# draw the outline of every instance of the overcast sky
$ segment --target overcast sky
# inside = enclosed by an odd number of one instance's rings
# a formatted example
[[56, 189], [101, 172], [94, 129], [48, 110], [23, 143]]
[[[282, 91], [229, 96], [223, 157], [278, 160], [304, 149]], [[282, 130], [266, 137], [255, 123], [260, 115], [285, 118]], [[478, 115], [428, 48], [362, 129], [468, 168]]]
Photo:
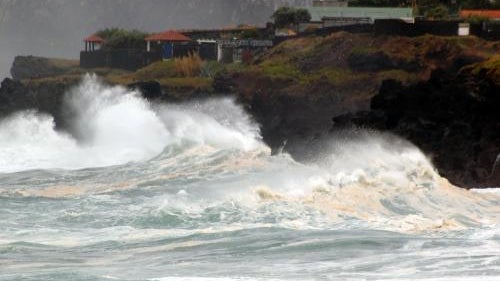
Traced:
[[234, 25], [242, 23], [264, 25], [269, 19], [275, 8], [281, 5], [299, 5], [311, 2], [307, 0], [0, 0], [0, 77], [8, 76], [11, 64], [15, 55], [33, 55], [49, 57], [78, 58], [80, 50], [83, 46], [82, 39], [100, 29], [108, 27], [120, 27], [130, 29], [138, 29], [150, 32], [160, 31], [177, 28], [197, 28], [220, 27]]

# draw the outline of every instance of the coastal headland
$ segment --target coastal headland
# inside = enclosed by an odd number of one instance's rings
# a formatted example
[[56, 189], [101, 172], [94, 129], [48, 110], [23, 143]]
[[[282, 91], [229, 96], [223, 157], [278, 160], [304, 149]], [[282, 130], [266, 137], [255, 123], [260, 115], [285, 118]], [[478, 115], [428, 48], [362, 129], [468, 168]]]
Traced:
[[263, 139], [275, 151], [285, 150], [298, 160], [307, 161], [311, 146], [317, 145], [325, 138], [334, 138], [343, 130], [360, 128], [373, 129], [393, 133], [414, 143], [430, 158], [440, 173], [454, 184], [466, 188], [500, 186], [500, 167], [496, 169], [500, 154], [500, 42], [483, 40], [473, 36], [451, 37], [429, 35], [408, 37], [337, 32], [326, 36], [308, 36], [287, 40], [245, 62], [225, 64], [203, 61], [193, 57], [157, 62], [135, 71], [104, 68], [80, 69], [78, 61], [32, 57], [16, 57], [11, 70], [12, 79], [7, 78], [0, 85], [0, 114], [2, 118], [18, 110], [33, 109], [51, 114], [54, 118], [57, 130], [69, 130], [68, 121], [72, 114], [64, 107], [64, 95], [79, 82], [85, 73], [96, 73], [105, 83], [139, 89], [150, 102], [177, 102], [223, 95], [232, 96], [239, 101], [260, 125]]

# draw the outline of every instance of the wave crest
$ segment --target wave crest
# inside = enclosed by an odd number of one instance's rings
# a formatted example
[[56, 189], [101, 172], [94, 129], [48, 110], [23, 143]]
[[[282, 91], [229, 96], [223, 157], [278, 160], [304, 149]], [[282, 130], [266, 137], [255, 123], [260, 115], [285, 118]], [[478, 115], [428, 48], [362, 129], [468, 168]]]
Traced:
[[153, 106], [139, 95], [141, 93], [118, 86], [113, 87], [102, 84], [94, 75], [86, 75], [81, 83], [67, 94], [65, 102], [68, 111], [74, 113], [69, 127], [72, 135], [54, 130], [54, 119], [50, 116], [30, 111], [17, 113], [0, 122], [0, 172], [12, 172], [36, 169], [75, 169], [108, 166], [147, 160], [158, 155], [169, 145], [208, 145], [219, 149], [234, 148], [246, 151], [264, 147], [261, 141], [258, 127], [252, 123], [248, 116], [232, 99], [224, 98], [174, 105], [163, 105]]

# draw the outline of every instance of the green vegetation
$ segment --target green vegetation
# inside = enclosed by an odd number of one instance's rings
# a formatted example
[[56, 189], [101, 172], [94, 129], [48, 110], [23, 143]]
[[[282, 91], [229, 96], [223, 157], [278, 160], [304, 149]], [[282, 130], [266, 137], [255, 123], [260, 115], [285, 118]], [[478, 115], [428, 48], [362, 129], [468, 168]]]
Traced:
[[483, 74], [490, 78], [495, 84], [500, 85], [500, 55], [496, 55], [483, 62], [466, 68], [465, 71], [470, 70], [472, 74], [477, 75]]
[[202, 61], [198, 55], [193, 54], [186, 57], [164, 61], [159, 61], [140, 69], [135, 72], [121, 73], [111, 73], [102, 75], [105, 81], [114, 84], [121, 84], [125, 85], [141, 81], [156, 80], [164, 87], [175, 91], [180, 90], [184, 91], [190, 89], [195, 90], [211, 91], [213, 77], [220, 71], [224, 71], [226, 67], [216, 62], [210, 62]]
[[169, 60], [167, 61], [159, 61], [138, 70], [132, 74], [135, 80], [144, 80], [159, 79], [165, 77], [174, 77], [175, 73], [174, 60]]
[[326, 95], [337, 96], [349, 95], [349, 101], [365, 101], [377, 91], [382, 81], [388, 79], [396, 79], [406, 84], [429, 79], [433, 69], [453, 67], [458, 58], [468, 58], [472, 60], [491, 59], [470, 69], [474, 74], [487, 72], [496, 81], [500, 81], [500, 58], [496, 42], [488, 42], [475, 37], [446, 37], [429, 35], [412, 38], [393, 36], [375, 36], [338, 32], [325, 37], [313, 36], [288, 40], [261, 54], [247, 64], [241, 63], [223, 64], [213, 61], [202, 61], [196, 54], [184, 58], [156, 62], [134, 72], [112, 69], [81, 69], [75, 66], [75, 61], [55, 60], [51, 63], [60, 66], [67, 66], [65, 74], [30, 80], [29, 83], [56, 82], [67, 83], [77, 81], [82, 73], [95, 72], [108, 83], [126, 85], [137, 82], [154, 80], [159, 82], [168, 92], [180, 95], [184, 93], [203, 92], [213, 92], [214, 84], [219, 87], [229, 78], [231, 88], [249, 97], [258, 92], [270, 93], [278, 95], [298, 94], [318, 97]]
[[119, 28], [108, 28], [99, 31], [95, 34], [97, 35], [105, 40], [103, 47], [105, 49], [115, 49], [136, 48], [140, 49], [145, 47], [144, 39], [149, 35], [141, 31], [135, 30], [127, 30]]
[[418, 82], [418, 76], [413, 73], [406, 71], [398, 69], [394, 69], [392, 70], [388, 70], [379, 72], [377, 75], [377, 79], [381, 81], [389, 79], [393, 79], [399, 81], [400, 81], [406, 84], [414, 83]]
[[447, 19], [449, 16], [449, 12], [448, 8], [444, 5], [442, 4], [438, 4], [438, 5], [430, 7], [431, 8], [427, 9], [424, 15], [426, 18], [435, 19]]
[[272, 18], [274, 20], [275, 26], [279, 28], [295, 26], [303, 22], [308, 22], [311, 20], [311, 16], [308, 10], [299, 8], [287, 7], [280, 7], [273, 13]]
[[262, 63], [258, 65], [254, 65], [251, 69], [254, 71], [267, 75], [273, 78], [288, 79], [297, 79], [301, 77], [301, 73], [294, 64], [286, 60], [276, 59], [274, 60], [267, 60]]
[[[309, 95], [314, 98], [326, 95], [333, 96], [349, 96], [350, 102], [365, 101], [377, 92], [383, 80], [394, 79], [406, 84], [427, 80], [434, 69], [441, 67], [445, 68], [453, 66], [456, 59], [462, 57], [468, 57], [478, 59], [491, 57], [496, 51], [495, 43], [486, 41], [473, 37], [445, 37], [428, 35], [413, 38], [407, 37], [376, 37], [339, 32], [326, 37], [319, 37], [315, 36], [290, 40], [284, 42], [257, 58], [252, 65], [229, 71], [226, 77], [237, 77], [236, 81], [243, 81], [238, 89], [245, 96], [250, 96], [257, 92], [266, 92], [276, 95], [292, 95], [296, 94]], [[359, 67], [360, 64], [368, 67]]]
[[485, 16], [481, 16], [473, 15], [475, 16], [470, 16], [465, 19], [465, 21], [470, 23], [473, 24], [478, 24], [484, 22], [489, 22], [490, 20], [491, 19]]
[[78, 60], [68, 59], [50, 58], [52, 59], [47, 59], [47, 61], [51, 66], [64, 70], [72, 69], [78, 67], [79, 67], [79, 62]]

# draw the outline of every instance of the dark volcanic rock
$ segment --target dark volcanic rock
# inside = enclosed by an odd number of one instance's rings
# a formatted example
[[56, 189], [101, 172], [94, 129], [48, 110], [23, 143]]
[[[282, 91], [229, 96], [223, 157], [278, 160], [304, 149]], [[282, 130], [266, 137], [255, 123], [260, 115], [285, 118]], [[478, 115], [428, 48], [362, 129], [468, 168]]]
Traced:
[[141, 92], [143, 97], [149, 100], [152, 100], [160, 98], [163, 96], [163, 92], [160, 83], [159, 83], [155, 81], [149, 81], [145, 82], [139, 82], [131, 84], [127, 86], [130, 89], [137, 90]]
[[7, 78], [1, 83], [0, 94], [0, 118], [4, 117], [15, 112], [30, 109], [49, 114], [53, 116], [56, 124], [56, 127], [61, 128], [65, 127], [66, 123], [65, 113], [63, 109], [64, 94], [71, 86], [64, 83], [42, 83], [34, 85], [21, 83], [21, 82]]
[[10, 70], [12, 78], [16, 80], [30, 79], [46, 77], [60, 75], [68, 72], [70, 68], [77, 66], [76, 61], [67, 60], [61, 59], [52, 59], [40, 57], [30, 56], [16, 56]]
[[381, 51], [370, 53], [352, 53], [348, 58], [348, 64], [351, 69], [356, 71], [365, 72], [373, 72], [386, 70], [393, 69], [400, 69], [412, 72], [418, 71], [421, 67], [416, 60], [411, 60], [407, 61], [402, 59], [397, 59], [389, 57], [388, 55]]
[[381, 87], [379, 94], [372, 98], [371, 111], [339, 116], [333, 119], [335, 129], [351, 125], [369, 127], [395, 133], [413, 142], [427, 154], [431, 157], [439, 172], [454, 184], [465, 187], [477, 187], [500, 186], [500, 169], [496, 168], [500, 151], [500, 86], [481, 73], [474, 75], [465, 71], [459, 75], [453, 75], [441, 70], [436, 70], [430, 80], [409, 86], [404, 86], [399, 82], [391, 80], [385, 81]]
[[351, 68], [356, 71], [378, 71], [392, 68], [393, 66], [391, 59], [387, 55], [380, 51], [373, 53], [368, 54], [362, 53], [355, 53], [351, 54], [348, 58], [348, 63]]
[[238, 73], [222, 73], [215, 78], [214, 85], [216, 91], [236, 95], [240, 103], [244, 105], [255, 121], [260, 124], [261, 134], [265, 142], [275, 152], [284, 150], [293, 155], [296, 160], [303, 160], [308, 157], [309, 151], [308, 144], [315, 139], [327, 133], [331, 125], [331, 117], [348, 111], [348, 107], [353, 108], [360, 108], [358, 104], [344, 102], [343, 95], [336, 93], [335, 85], [327, 82], [319, 81], [307, 89], [309, 93], [300, 92], [294, 96], [293, 89], [285, 90], [292, 82], [286, 78], [274, 78], [259, 74], [249, 75]]
[[16, 111], [26, 109], [32, 107], [35, 103], [34, 97], [33, 97], [22, 83], [8, 78], [7, 78], [2, 81], [0, 89], [0, 115], [4, 116]]

